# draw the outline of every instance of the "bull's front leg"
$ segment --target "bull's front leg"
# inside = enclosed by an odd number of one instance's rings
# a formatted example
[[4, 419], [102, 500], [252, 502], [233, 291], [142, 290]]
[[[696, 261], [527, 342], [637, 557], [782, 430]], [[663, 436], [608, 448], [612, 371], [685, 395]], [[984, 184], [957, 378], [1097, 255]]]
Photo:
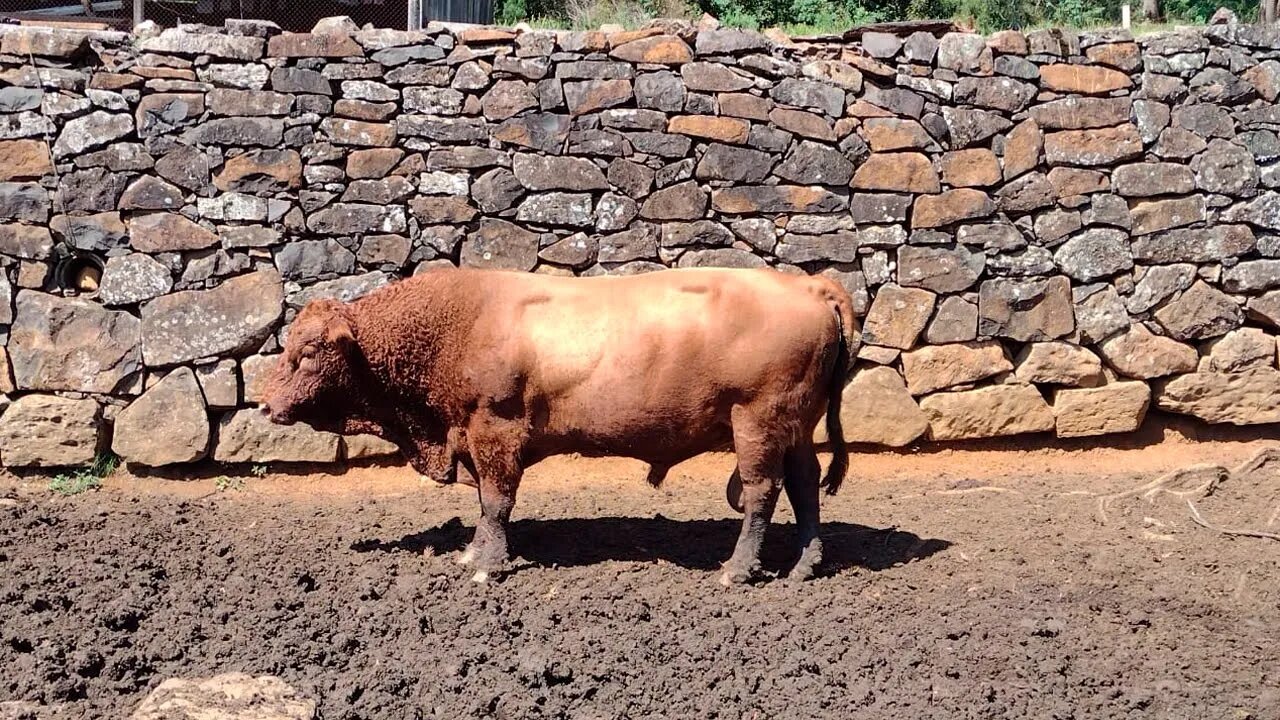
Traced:
[[483, 582], [506, 567], [509, 556], [507, 528], [523, 469], [520, 460], [523, 437], [517, 427], [509, 427], [507, 432], [491, 427], [482, 432], [470, 434], [471, 460], [478, 476], [478, 491], [482, 512], [472, 542], [459, 558], [458, 563], [472, 566], [475, 570], [472, 581]]

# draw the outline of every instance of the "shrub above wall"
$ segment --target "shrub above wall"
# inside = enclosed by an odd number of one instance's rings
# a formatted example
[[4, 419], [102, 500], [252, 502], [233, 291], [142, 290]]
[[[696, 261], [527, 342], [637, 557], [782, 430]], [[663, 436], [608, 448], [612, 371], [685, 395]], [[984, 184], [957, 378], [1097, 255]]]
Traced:
[[779, 46], [759, 34], [673, 25], [626, 33], [372, 30], [282, 35], [266, 24], [238, 21], [226, 29], [184, 28], [144, 37], [4, 27], [0, 39], [0, 326], [7, 330], [0, 360], [0, 463], [11, 466], [81, 465], [106, 446], [133, 463], [328, 461], [388, 452], [386, 443], [270, 425], [251, 407], [296, 310], [315, 297], [352, 299], [411, 273], [457, 264], [569, 275], [629, 274], [669, 267], [730, 266], [831, 274], [854, 294], [865, 324], [859, 365], [846, 390], [844, 427], [850, 439], [883, 445], [1046, 432], [1068, 437], [1133, 431], [1151, 405], [1218, 423], [1280, 422], [1275, 330], [1280, 322], [1280, 106], [1280, 29], [1225, 26], [1133, 39], [1126, 32], [864, 35], [859, 45]]

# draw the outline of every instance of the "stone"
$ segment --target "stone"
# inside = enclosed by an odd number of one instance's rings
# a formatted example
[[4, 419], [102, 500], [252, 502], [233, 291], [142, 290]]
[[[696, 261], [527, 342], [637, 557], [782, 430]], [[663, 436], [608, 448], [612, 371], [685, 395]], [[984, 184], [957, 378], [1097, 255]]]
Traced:
[[[367, 203], [377, 205], [387, 205], [402, 201], [414, 192], [412, 181], [402, 177], [395, 176], [379, 180], [358, 180], [350, 182], [339, 200], [343, 203]], [[424, 173], [420, 180], [419, 192], [423, 194], [431, 193], [435, 194], [429, 184], [433, 176], [448, 175], [444, 173], [436, 174]], [[458, 180], [453, 180], [448, 189], [457, 191]], [[466, 195], [465, 185], [460, 191], [451, 193], [457, 195]], [[465, 175], [460, 182], [465, 184]]]
[[332, 94], [332, 88], [329, 81], [322, 73], [312, 70], [294, 67], [277, 67], [271, 70], [270, 83], [273, 90], [284, 93], [301, 93], [316, 94], [328, 96]]
[[[327, 118], [321, 121], [320, 129], [334, 144], [367, 147], [389, 147], [395, 144], [400, 123], [404, 123], [407, 135], [414, 135], [416, 130], [426, 135], [427, 131], [413, 124], [418, 118], [411, 116], [400, 116], [397, 120], [397, 124], [375, 123], [338, 118]], [[467, 123], [454, 124], [440, 119], [433, 119], [434, 135], [440, 139], [457, 138], [460, 142], [472, 139], [471, 125]]]
[[1151, 144], [1159, 138], [1162, 131], [1169, 126], [1171, 119], [1170, 108], [1164, 104], [1148, 100], [1134, 100], [1132, 108], [1133, 118], [1139, 129], [1140, 136], [1144, 143]]
[[185, 195], [175, 186], [153, 176], [144, 175], [127, 187], [119, 199], [119, 208], [123, 210], [156, 210], [177, 209], [182, 207]]
[[1014, 225], [1002, 223], [985, 224], [963, 225], [958, 228], [956, 234], [958, 240], [968, 245], [980, 245], [986, 249], [999, 250], [1014, 250], [1026, 246], [1026, 240]]
[[633, 98], [632, 85], [630, 79], [620, 78], [619, 79], [597, 80], [582, 82], [567, 82], [563, 85], [565, 98], [571, 115], [578, 116], [623, 104]]
[[209, 183], [210, 168], [207, 156], [195, 148], [179, 145], [168, 152], [155, 162], [155, 170], [160, 176], [173, 183], [189, 190], [198, 191]]
[[1191, 100], [1229, 105], [1246, 102], [1257, 97], [1255, 88], [1236, 74], [1224, 68], [1210, 67], [1199, 71], [1189, 82]]
[[958, 296], [948, 296], [937, 304], [937, 308], [924, 333], [925, 342], [937, 345], [947, 343], [967, 342], [976, 339], [977, 333], [978, 310], [976, 305]]
[[1119, 374], [1128, 377], [1145, 380], [1169, 375], [1195, 371], [1199, 359], [1195, 348], [1167, 337], [1155, 335], [1141, 325], [1134, 324], [1124, 332], [1112, 336], [1098, 343], [1097, 348], [1105, 361]]
[[859, 92], [863, 86], [863, 73], [849, 63], [832, 60], [816, 60], [804, 64], [801, 69], [802, 74], [807, 78], [831, 84], [851, 92]]
[[996, 113], [978, 109], [943, 107], [942, 113], [950, 135], [952, 149], [960, 149], [980, 143], [1012, 127], [1013, 123]]
[[657, 258], [657, 248], [660, 231], [658, 227], [647, 223], [638, 223], [626, 231], [612, 234], [599, 238], [598, 259], [600, 263], [620, 263]]
[[945, 34], [939, 41], [937, 52], [937, 67], [961, 73], [977, 75], [990, 75], [993, 70], [993, 55], [983, 36], [975, 34], [950, 32]]
[[1273, 288], [1280, 285], [1280, 260], [1270, 259], [1262, 259], [1241, 262], [1231, 267], [1227, 268], [1222, 277], [1222, 287], [1230, 292], [1256, 292]]
[[912, 213], [912, 228], [926, 228], [941, 227], [966, 220], [990, 216], [995, 210], [995, 205], [987, 194], [978, 190], [962, 188], [946, 191], [936, 195], [923, 195], [916, 198]]
[[84, 466], [93, 462], [100, 447], [103, 435], [103, 423], [101, 409], [97, 401], [92, 399], [71, 399], [46, 395], [25, 395], [13, 401], [0, 417], [0, 462], [6, 467], [67, 467]]
[[1150, 404], [1151, 392], [1146, 382], [1126, 381], [1109, 383], [1098, 387], [1061, 389], [1055, 391], [1053, 406], [1056, 422], [1055, 432], [1058, 438], [1085, 437], [1136, 431], [1142, 424]]
[[792, 264], [814, 262], [854, 262], [857, 258], [857, 250], [859, 246], [859, 234], [847, 231], [815, 235], [787, 234], [778, 241], [773, 252], [779, 259]]
[[928, 32], [918, 31], [913, 33], [908, 37], [903, 46], [903, 52], [907, 59], [913, 62], [931, 64], [937, 51], [939, 44], [938, 38]]
[[639, 208], [637, 202], [626, 196], [614, 193], [605, 193], [597, 203], [595, 211], [595, 228], [600, 231], [624, 230], [638, 214]]
[[148, 367], [174, 365], [205, 357], [246, 353], [258, 348], [276, 327], [283, 311], [283, 289], [280, 276], [275, 270], [262, 270], [230, 279], [210, 290], [193, 290], [174, 293], [156, 298], [142, 307], [142, 354]]
[[1196, 266], [1188, 263], [1182, 263], [1171, 265], [1159, 265], [1140, 269], [1141, 273], [1132, 293], [1124, 304], [1130, 313], [1139, 314], [1144, 313], [1160, 304], [1175, 294], [1190, 287], [1196, 277]]
[[774, 174], [791, 182], [804, 185], [814, 184], [843, 186], [848, 184], [853, 176], [854, 165], [838, 151], [825, 145], [809, 141], [800, 141], [794, 145], [792, 150], [774, 170]]
[[634, 93], [638, 107], [670, 112], [678, 112], [684, 109], [686, 97], [686, 89], [681, 77], [667, 71], [641, 74], [635, 78]]
[[688, 251], [681, 255], [675, 267], [681, 268], [710, 267], [729, 268], [763, 268], [768, 266], [764, 259], [753, 253], [735, 248], [713, 248], [711, 249], [696, 249]]
[[1203, 196], [1196, 195], [1187, 197], [1156, 200], [1145, 200], [1129, 204], [1133, 225], [1131, 233], [1136, 236], [1154, 233], [1204, 221], [1206, 217], [1206, 208]]
[[693, 58], [693, 52], [685, 42], [673, 35], [657, 35], [632, 41], [615, 47], [610, 52], [611, 57], [631, 63], [663, 64], [674, 65], [690, 62]]
[[0, 184], [0, 218], [42, 224], [48, 220], [50, 202], [48, 194], [39, 184], [26, 182], [20, 183], [6, 182]]
[[[338, 235], [373, 233], [398, 233], [407, 231], [407, 218], [403, 207], [398, 205], [377, 205], [354, 203], [336, 203], [314, 213], [307, 218], [307, 229], [319, 234]], [[420, 217], [435, 217], [434, 212], [444, 216], [449, 210], [444, 204], [458, 202], [465, 207], [465, 201], [455, 198], [430, 198], [420, 197], [414, 199], [414, 213]], [[453, 211], [455, 217], [464, 216], [462, 222], [470, 219], [465, 212], [459, 214]], [[442, 204], [424, 207], [423, 203], [438, 202]]]
[[494, 218], [484, 218], [475, 232], [471, 233], [463, 244], [461, 259], [463, 266], [529, 271], [533, 269], [537, 262], [539, 249], [539, 236], [512, 223]]
[[404, 157], [404, 151], [398, 148], [371, 148], [373, 149], [357, 150], [346, 155], [346, 175], [352, 179], [375, 179], [385, 177], [397, 166]]
[[1234, 122], [1226, 109], [1207, 104], [1193, 104], [1177, 107], [1172, 114], [1172, 126], [1187, 130], [1206, 140], [1216, 137], [1229, 138], [1234, 135]]
[[1086, 343], [1096, 343], [1130, 326], [1130, 321], [1125, 306], [1113, 286], [1103, 283], [1073, 288], [1072, 293], [1075, 309], [1076, 329], [1082, 341]]
[[[529, 83], [509, 80], [499, 80], [481, 99], [484, 117], [492, 121], [506, 120], [525, 111], [540, 107], [538, 99]], [[459, 111], [462, 97], [456, 90], [428, 88], [427, 99], [420, 93], [411, 93], [412, 87], [405, 90], [406, 107], [411, 97], [418, 101], [422, 112], [441, 114], [457, 114], [453, 102], [454, 98], [445, 93], [455, 94]], [[450, 112], [439, 112], [445, 110]]]
[[202, 391], [192, 370], [186, 367], [179, 367], [168, 374], [117, 414], [113, 422], [112, 451], [129, 463], [153, 467], [192, 462], [203, 458], [209, 446], [210, 428]]
[[905, 287], [921, 287], [937, 293], [951, 293], [960, 292], [973, 286], [981, 275], [986, 263], [986, 256], [980, 252], [972, 252], [961, 244], [948, 247], [918, 246], [907, 245], [898, 249], [898, 282]]
[[1054, 202], [1054, 191], [1046, 176], [1038, 171], [1023, 175], [1008, 183], [995, 194], [998, 208], [1006, 213], [1017, 214], [1027, 213], [1040, 208], [1052, 206]]
[[14, 224], [0, 224], [0, 254], [29, 259], [45, 259], [51, 256], [54, 245], [53, 239], [48, 229], [42, 227]]
[[705, 115], [680, 115], [671, 118], [667, 127], [668, 132], [721, 142], [739, 144], [747, 142], [751, 123], [740, 119]]
[[[696, 166], [695, 176], [700, 179], [728, 180], [745, 183], [758, 183], [767, 177], [773, 165], [773, 157], [767, 153], [756, 150], [717, 143], [709, 145]], [[637, 193], [629, 193], [634, 197]]]
[[[650, 154], [666, 158], [682, 158], [689, 154], [693, 142], [689, 137], [663, 133], [636, 132], [627, 134], [626, 137], [635, 150], [640, 153]], [[686, 164], [692, 165], [691, 157]]]
[[733, 71], [730, 67], [716, 63], [698, 62], [685, 64], [681, 68], [681, 77], [687, 89], [702, 92], [733, 92], [753, 87], [754, 83], [750, 78]]
[[521, 153], [513, 155], [513, 171], [516, 178], [526, 189], [534, 191], [559, 189], [580, 191], [599, 190], [607, 190], [610, 186], [603, 172], [590, 160], [578, 158], [530, 155]]
[[285, 33], [269, 38], [267, 46], [267, 56], [275, 58], [336, 58], [363, 56], [363, 50], [350, 36], [338, 34]]
[[591, 194], [579, 193], [549, 192], [526, 197], [517, 208], [517, 219], [522, 222], [577, 227], [589, 226], [593, 224], [593, 207]]
[[[843, 211], [847, 206], [847, 197], [816, 186], [789, 186], [737, 185], [713, 191], [711, 206], [718, 212], [732, 214], [774, 213], [822, 213]], [[696, 217], [702, 217], [700, 212]]]
[[1016, 359], [1014, 374], [1017, 379], [1029, 383], [1038, 383], [1082, 387], [1091, 387], [1102, 384], [1104, 380], [1101, 360], [1093, 353], [1087, 349], [1071, 343], [1062, 341], [1031, 343], [1025, 346]]
[[186, 144], [197, 145], [214, 145], [243, 147], [252, 146], [273, 147], [279, 145], [283, 139], [284, 123], [280, 119], [256, 117], [230, 117], [207, 120], [195, 126], [186, 132], [183, 137]]
[[53, 166], [47, 149], [43, 141], [27, 139], [0, 141], [0, 181], [6, 182], [17, 179], [39, 179], [53, 172]]
[[646, 219], [661, 220], [695, 220], [704, 217], [708, 204], [708, 194], [695, 181], [685, 181], [651, 193], [641, 207], [640, 215]]
[[881, 152], [908, 149], [927, 149], [935, 145], [933, 140], [923, 126], [916, 121], [893, 118], [868, 118], [862, 124], [861, 133], [873, 152]]
[[1257, 328], [1246, 327], [1231, 331], [1220, 337], [1212, 340], [1204, 345], [1199, 368], [1202, 371], [1228, 373], [1262, 367], [1273, 367], [1276, 361], [1277, 349], [1276, 338]]
[[1013, 370], [1013, 366], [1005, 355], [1003, 348], [998, 341], [987, 340], [978, 342], [955, 343], [942, 345], [928, 345], [902, 353], [902, 365], [910, 395], [918, 396], [961, 385], [975, 383], [983, 379]]
[[[836, 142], [836, 132], [826, 118], [812, 113], [807, 113], [803, 110], [793, 110], [789, 108], [775, 108], [769, 111], [769, 122], [786, 131], [802, 137], [808, 137], [829, 142]], [[785, 143], [776, 150], [786, 150]], [[752, 145], [759, 145], [759, 141], [754, 141]], [[772, 147], [765, 147], [765, 150], [773, 150]]]
[[483, 212], [490, 213], [497, 213], [511, 208], [524, 194], [524, 188], [511, 171], [501, 168], [487, 172], [475, 181], [472, 187], [472, 196]]
[[1190, 169], [1184, 163], [1146, 162], [1119, 166], [1113, 171], [1111, 181], [1116, 193], [1128, 197], [1146, 197], [1162, 195], [1190, 193], [1195, 187], [1195, 180]]
[[1207, 143], [1199, 136], [1182, 128], [1171, 127], [1161, 130], [1158, 142], [1153, 150], [1157, 156], [1167, 159], [1189, 159], [1207, 148]]
[[1276, 402], [1280, 394], [1280, 371], [1267, 366], [1237, 373], [1194, 372], [1157, 384], [1154, 391], [1154, 399], [1157, 407], [1168, 412], [1190, 415], [1212, 424], [1250, 425], [1280, 422], [1280, 405]]
[[994, 279], [985, 281], [980, 285], [979, 306], [979, 335], [1005, 337], [1021, 342], [1051, 340], [1067, 336], [1075, 327], [1070, 282], [1064, 275], [1039, 279]]
[[256, 408], [229, 412], [219, 421], [213, 459], [221, 463], [334, 462], [338, 457], [340, 436], [330, 433], [316, 431], [301, 423], [285, 426], [272, 423]]
[[291, 95], [270, 91], [215, 88], [206, 95], [206, 101], [210, 114], [226, 116], [281, 116], [290, 114], [294, 106], [295, 98]]
[[770, 92], [770, 97], [780, 104], [799, 108], [820, 110], [830, 117], [840, 117], [843, 113], [845, 97], [844, 92], [838, 88], [819, 82], [794, 78], [787, 78], [777, 83]]
[[1097, 45], [1086, 49], [1086, 55], [1092, 62], [1111, 67], [1126, 73], [1131, 73], [1141, 69], [1142, 65], [1141, 51], [1137, 43], [1129, 42], [1122, 42]]
[[[844, 437], [847, 442], [875, 444], [893, 447], [903, 447], [909, 445], [928, 430], [928, 419], [908, 392], [901, 376], [893, 368], [880, 366], [858, 370], [844, 388], [841, 399], [841, 424]], [[829, 442], [824, 422], [819, 424], [813, 440], [819, 444]]]
[[1067, 93], [1077, 93], [1087, 95], [1099, 95], [1130, 87], [1132, 83], [1127, 74], [1106, 67], [1086, 65], [1062, 64], [1051, 64], [1041, 68], [1041, 85], [1051, 90]]
[[877, 153], [871, 155], [855, 172], [852, 181], [852, 186], [857, 189], [915, 193], [938, 193], [941, 189], [940, 179], [928, 157], [918, 153]]
[[720, 114], [728, 116], [767, 122], [769, 112], [775, 107], [771, 100], [744, 93], [721, 93], [717, 97], [720, 108]]
[[[68, 213], [75, 213], [80, 211], [97, 213], [115, 210], [119, 204], [119, 199], [125, 189], [130, 176], [123, 173], [110, 173], [103, 167], [82, 170], [62, 175], [55, 202], [58, 207]], [[4, 201], [4, 190], [0, 188], [0, 203]], [[0, 183], [1, 188], [6, 184]]]
[[219, 240], [217, 235], [176, 213], [160, 212], [135, 216], [128, 222], [128, 230], [131, 247], [140, 252], [151, 253], [201, 249], [217, 245]]
[[1036, 96], [1037, 92], [1035, 86], [1006, 77], [964, 77], [955, 85], [954, 94], [956, 102], [997, 110], [1012, 114], [1023, 110]]
[[310, 285], [300, 291], [289, 294], [285, 302], [292, 308], [301, 309], [314, 300], [331, 299], [346, 303], [351, 302], [372, 292], [388, 284], [390, 280], [386, 273], [374, 271], [357, 275], [350, 275]]
[[1059, 247], [1054, 257], [1059, 268], [1075, 280], [1087, 282], [1114, 274], [1134, 267], [1126, 233], [1119, 230], [1092, 228], [1072, 238]]
[[[1241, 197], [1250, 197], [1256, 194], [1260, 181], [1259, 171], [1254, 161], [1253, 153], [1245, 148], [1226, 140], [1214, 139], [1209, 142], [1207, 150], [1192, 160], [1191, 167], [1195, 174], [1195, 186], [1203, 191]], [[1171, 190], [1170, 193], [1180, 192]]]
[[1034, 223], [1034, 230], [1036, 239], [1046, 246], [1052, 247], [1080, 229], [1082, 226], [1080, 214], [1075, 211], [1069, 211], [1058, 209], [1054, 209], [1036, 216]]
[[909, 195], [858, 192], [852, 195], [849, 200], [850, 206], [850, 215], [856, 224], [905, 222], [913, 198]]
[[184, 55], [207, 55], [221, 59], [243, 61], [254, 61], [262, 58], [265, 43], [262, 39], [254, 37], [246, 37], [209, 33], [192, 33], [180, 28], [170, 28], [162, 31], [159, 35], [140, 40], [139, 47], [143, 52]]
[[699, 30], [696, 37], [695, 46], [697, 55], [735, 55], [760, 50], [769, 51], [772, 46], [772, 42], [761, 34], [751, 31], [734, 29]]
[[97, 297], [104, 304], [109, 306], [130, 305], [163, 295], [172, 289], [172, 275], [168, 269], [149, 255], [138, 253], [132, 253], [128, 255], [111, 257], [107, 260]]
[[129, 313], [106, 310], [96, 302], [80, 298], [63, 298], [23, 289], [17, 295], [16, 310], [7, 345], [17, 390], [73, 391], [109, 394], [122, 390], [141, 368], [139, 353], [139, 321]]
[[940, 163], [942, 181], [954, 187], [984, 187], [996, 184], [1001, 180], [1001, 169], [998, 160], [992, 151], [982, 148], [976, 148], [945, 153], [941, 158]]
[[1179, 296], [1156, 311], [1155, 318], [1162, 328], [1174, 338], [1180, 340], [1203, 340], [1223, 335], [1243, 323], [1243, 311], [1229, 296], [1201, 281], [1197, 281]]
[[583, 233], [577, 233], [563, 238], [542, 249], [538, 252], [538, 257], [545, 261], [575, 268], [584, 268], [596, 261], [598, 252], [599, 244], [598, 238], [590, 237]]
[[865, 319], [863, 327], [863, 339], [865, 343], [907, 350], [911, 349], [931, 316], [936, 300], [936, 295], [930, 291], [888, 284], [880, 288]]
[[930, 418], [930, 438], [934, 440], [955, 440], [997, 437], [1051, 431], [1055, 424], [1053, 411], [1036, 389], [1031, 385], [1005, 384], [964, 391], [938, 393], [925, 398], [920, 403], [922, 409]]
[[1142, 141], [1135, 126], [1130, 123], [1116, 127], [1084, 130], [1073, 130], [1050, 133], [1045, 136], [1044, 144], [1046, 160], [1050, 165], [1073, 165], [1090, 167], [1113, 164], [1140, 157], [1143, 151]]

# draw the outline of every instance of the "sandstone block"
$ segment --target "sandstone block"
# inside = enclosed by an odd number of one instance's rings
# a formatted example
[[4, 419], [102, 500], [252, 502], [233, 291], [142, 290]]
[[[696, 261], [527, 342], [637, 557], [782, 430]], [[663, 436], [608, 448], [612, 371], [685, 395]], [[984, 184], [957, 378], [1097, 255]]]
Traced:
[[7, 467], [62, 467], [87, 465], [93, 461], [101, 443], [103, 424], [100, 405], [93, 399], [76, 400], [46, 395], [26, 395], [14, 401], [0, 417], [0, 463]]
[[1069, 335], [1074, 328], [1074, 321], [1070, 282], [1066, 277], [1059, 276], [1043, 279], [992, 279], [981, 283], [979, 299], [979, 333], [983, 335], [1005, 337], [1021, 342], [1050, 340]]
[[1135, 431], [1141, 426], [1150, 403], [1151, 391], [1146, 382], [1129, 381], [1109, 383], [1098, 387], [1062, 389], [1055, 391], [1053, 408], [1056, 419], [1056, 435], [1061, 438], [1094, 436]]
[[1155, 405], [1162, 410], [1190, 415], [1213, 424], [1249, 425], [1280, 422], [1280, 372], [1271, 366], [1234, 373], [1192, 372], [1157, 384], [1154, 393]]
[[[921, 436], [928, 428], [928, 419], [907, 390], [902, 378], [893, 368], [881, 366], [859, 370], [844, 388], [841, 401], [841, 423], [845, 441], [899, 447], [908, 445]], [[815, 433], [814, 441], [821, 444], [829, 441], [824, 422], [820, 422]]]
[[881, 190], [895, 192], [920, 193], [937, 193], [941, 191], [940, 178], [927, 156], [917, 153], [877, 153], [871, 155], [856, 171], [852, 180], [852, 187], [862, 190]]
[[1054, 429], [1055, 422], [1052, 409], [1032, 385], [998, 385], [965, 391], [936, 393], [921, 400], [921, 407], [930, 418], [930, 437], [935, 440], [952, 440], [986, 438], [1050, 431]]
[[112, 450], [128, 462], [153, 467], [196, 461], [204, 456], [208, 447], [210, 430], [205, 403], [194, 373], [190, 368], [180, 367], [171, 372], [136, 399], [115, 417]]
[[219, 462], [232, 463], [308, 462], [328, 463], [336, 461], [339, 453], [340, 435], [316, 431], [303, 424], [283, 426], [272, 423], [258, 409], [246, 409], [226, 413], [219, 422], [213, 459]]
[[1019, 354], [1016, 360], [1015, 376], [1020, 380], [1030, 383], [1045, 383], [1059, 385], [1091, 387], [1101, 384], [1104, 378], [1100, 359], [1086, 348], [1063, 341], [1029, 343]]
[[1167, 337], [1155, 335], [1141, 325], [1133, 325], [1126, 331], [1112, 336], [1098, 343], [1097, 348], [1105, 361], [1122, 376], [1145, 380], [1179, 373], [1194, 372], [1198, 363], [1198, 355], [1195, 348]]
[[863, 324], [863, 338], [866, 343], [907, 350], [914, 346], [916, 340], [925, 327], [932, 313], [936, 300], [936, 295], [930, 291], [914, 288], [905, 288], [894, 285], [884, 285], [877, 294]]
[[1014, 369], [998, 341], [983, 341], [924, 346], [902, 353], [902, 363], [908, 389], [912, 395], [919, 396], [959, 385], [973, 383]]
[[63, 298], [23, 289], [17, 296], [17, 309], [10, 335], [8, 347], [17, 388], [21, 390], [58, 390], [105, 393], [117, 392], [141, 369], [138, 320], [127, 313], [107, 310], [95, 302], [80, 298]]

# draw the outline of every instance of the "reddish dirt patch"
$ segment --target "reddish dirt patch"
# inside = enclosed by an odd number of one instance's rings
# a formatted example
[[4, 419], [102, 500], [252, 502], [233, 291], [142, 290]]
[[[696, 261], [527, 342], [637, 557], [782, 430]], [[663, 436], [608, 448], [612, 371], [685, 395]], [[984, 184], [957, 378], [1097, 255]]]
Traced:
[[[426, 486], [400, 468], [356, 468], [342, 475], [246, 477], [243, 489], [219, 492], [211, 475], [193, 481], [115, 477], [103, 490], [70, 498], [54, 497], [38, 479], [0, 478], [0, 696], [45, 705], [51, 717], [122, 718], [162, 679], [233, 671], [278, 675], [320, 703], [322, 718], [531, 717], [671, 717], [1060, 718], [1274, 718], [1280, 716], [1280, 583], [1280, 541], [1224, 535], [1191, 522], [1186, 505], [1169, 497], [1116, 499], [1100, 520], [1097, 498], [1142, 485], [1173, 469], [1209, 461], [1235, 467], [1268, 444], [1261, 433], [1192, 443], [1175, 431], [1162, 431], [1127, 448], [1010, 449], [1010, 445], [855, 457], [855, 472], [839, 497], [824, 499], [827, 574], [801, 586], [775, 580], [725, 591], [711, 573], [730, 552], [739, 520], [722, 499], [732, 457], [710, 455], [675, 469], [663, 489], [650, 490], [638, 463], [561, 459], [535, 467], [522, 491], [512, 535], [520, 569], [500, 582], [475, 586], [449, 556], [468, 539], [478, 508], [469, 488]], [[1196, 506], [1211, 524], [1279, 532], [1280, 471], [1272, 464], [1221, 484]], [[766, 567], [783, 571], [790, 559], [790, 514], [782, 508], [766, 547]]]

